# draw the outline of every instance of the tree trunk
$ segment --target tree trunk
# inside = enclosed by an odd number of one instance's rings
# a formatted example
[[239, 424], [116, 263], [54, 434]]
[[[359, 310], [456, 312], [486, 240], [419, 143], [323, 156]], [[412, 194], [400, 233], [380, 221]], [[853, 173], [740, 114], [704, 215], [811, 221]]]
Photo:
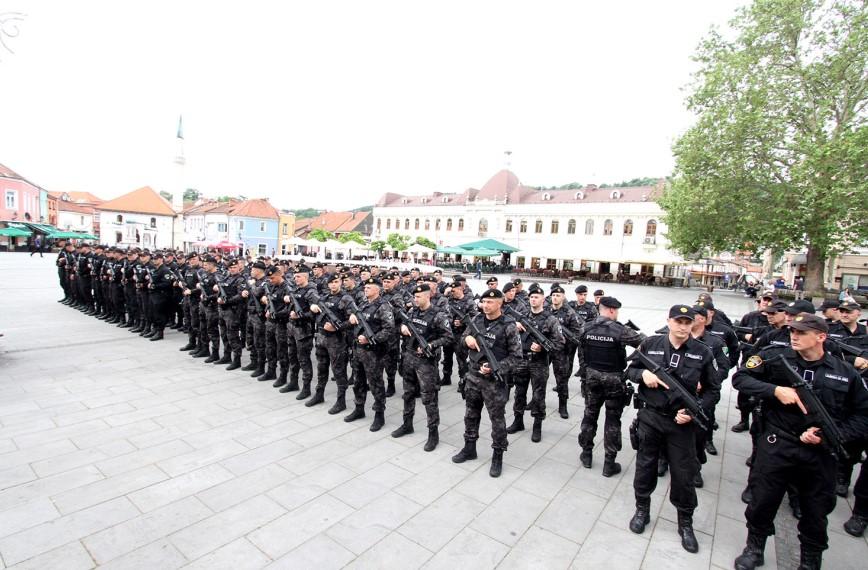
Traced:
[[815, 246], [809, 244], [807, 251], [807, 261], [804, 288], [806, 296], [813, 297], [816, 306], [824, 300], [824, 267], [826, 259], [824, 253]]

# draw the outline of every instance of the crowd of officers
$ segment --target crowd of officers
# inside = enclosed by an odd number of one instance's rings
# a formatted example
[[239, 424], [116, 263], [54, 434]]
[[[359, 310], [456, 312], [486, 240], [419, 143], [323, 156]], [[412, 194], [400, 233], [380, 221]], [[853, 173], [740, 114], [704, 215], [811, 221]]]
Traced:
[[[313, 264], [266, 258], [250, 260], [206, 254], [67, 245], [57, 256], [58, 275], [65, 295], [61, 302], [153, 341], [163, 340], [166, 326], [187, 334], [187, 344], [180, 348], [194, 358], [244, 371], [312, 407], [323, 403], [330, 374], [336, 384], [336, 398], [328, 413], [335, 415], [347, 409], [346, 392], [352, 386], [353, 408], [343, 421], [365, 419], [368, 392], [373, 398], [371, 432], [383, 428], [387, 398], [396, 394], [396, 374], [402, 377], [403, 422], [390, 434], [395, 438], [413, 433], [417, 398], [425, 409], [428, 437], [423, 450], [432, 452], [439, 443], [438, 390], [450, 384], [457, 368], [458, 389], [465, 401], [465, 445], [451, 460], [458, 463], [476, 459], [482, 409], [486, 408], [491, 424], [491, 477], [500, 477], [509, 435], [525, 430], [525, 412], [531, 412], [531, 441], [539, 443], [546, 414], [545, 397], [551, 370], [561, 418], [568, 418], [569, 383], [575, 362], [585, 405], [578, 439], [580, 464], [590, 470], [599, 417], [605, 408], [602, 475], [609, 478], [622, 470], [616, 459], [622, 445], [621, 415], [631, 401], [638, 412], [628, 431], [636, 454], [634, 485], [636, 509], [628, 528], [641, 534], [650, 521], [650, 501], [659, 476], [671, 473], [670, 501], [675, 506], [683, 549], [698, 552], [692, 521], [707, 454], [718, 454], [712, 437], [722, 384], [731, 372], [742, 420], [731, 428], [736, 432], [749, 431], [753, 442], [748, 483], [742, 497], [746, 504], [747, 544], [734, 566], [742, 570], [762, 566], [766, 539], [775, 533], [773, 521], [785, 493], [798, 519], [802, 569], [820, 568], [822, 551], [828, 547], [827, 518], [838, 496], [847, 497], [853, 472], [868, 444], [868, 343], [859, 305], [851, 302], [825, 302], [818, 311], [806, 300], [785, 303], [766, 291], [757, 301], [758, 307], [735, 324], [703, 293], [695, 303], [671, 306], [666, 326], [647, 337], [631, 323], [618, 321], [621, 302], [598, 289], [589, 301], [587, 287], [579, 284], [571, 301], [557, 282], [546, 291], [534, 283], [526, 291], [520, 279], [500, 284], [496, 277], [488, 278], [485, 289], [474, 294], [461, 274], [447, 281], [439, 270], [430, 275], [393, 268]], [[854, 488], [855, 508], [844, 530], [860, 537], [868, 524], [868, 474], [863, 467]], [[512, 395], [512, 422], [505, 420]], [[639, 352], [627, 357], [627, 345]], [[245, 348], [250, 362], [241, 365]]]

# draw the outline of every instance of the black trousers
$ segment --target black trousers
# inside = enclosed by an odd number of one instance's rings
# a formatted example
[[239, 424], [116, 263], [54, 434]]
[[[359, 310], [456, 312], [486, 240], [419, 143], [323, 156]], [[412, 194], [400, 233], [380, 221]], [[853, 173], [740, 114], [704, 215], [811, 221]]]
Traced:
[[345, 392], [348, 384], [347, 373], [347, 352], [346, 337], [343, 332], [328, 334], [318, 334], [316, 343], [317, 377], [316, 391], [324, 391], [328, 380], [330, 366], [340, 394]]
[[352, 364], [353, 372], [353, 381], [354, 402], [356, 406], [363, 407], [366, 401], [368, 390], [372, 393], [374, 400], [372, 408], [374, 412], [385, 412], [385, 387], [383, 375], [384, 371], [384, 358], [385, 352], [380, 349], [368, 348], [363, 348], [357, 345], [354, 351], [354, 359]]
[[546, 415], [545, 406], [546, 387], [549, 371], [549, 362], [547, 356], [539, 354], [525, 355], [525, 359], [516, 366], [513, 372], [513, 377], [515, 385], [515, 394], [513, 411], [516, 416], [523, 416], [527, 399], [528, 386], [531, 388], [531, 415], [535, 418], [544, 419]]
[[690, 423], [680, 425], [675, 422], [674, 417], [666, 416], [647, 408], [638, 411], [640, 444], [636, 459], [636, 469], [634, 479], [634, 492], [637, 503], [649, 501], [658, 481], [657, 470], [658, 458], [664, 455], [669, 458], [671, 479], [670, 501], [680, 514], [692, 515], [697, 505], [697, 498], [693, 480], [700, 467], [696, 455], [694, 425]]
[[403, 357], [406, 364], [403, 380], [403, 397], [404, 405], [403, 416], [404, 420], [412, 422], [415, 411], [416, 397], [420, 396], [427, 415], [427, 425], [429, 429], [439, 426], [438, 387], [438, 377], [435, 359], [417, 355], [409, 351], [405, 351]]

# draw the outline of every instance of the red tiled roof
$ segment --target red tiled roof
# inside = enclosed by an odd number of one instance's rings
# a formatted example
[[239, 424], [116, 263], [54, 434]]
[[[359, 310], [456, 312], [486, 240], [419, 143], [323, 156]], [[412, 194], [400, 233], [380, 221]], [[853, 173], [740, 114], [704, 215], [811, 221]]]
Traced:
[[254, 199], [243, 201], [233, 205], [228, 213], [233, 216], [244, 217], [272, 219], [279, 219], [279, 215], [276, 209], [271, 205], [267, 199]]
[[66, 192], [58, 191], [56, 192], [49, 192], [49, 195], [61, 202], [64, 194], [69, 198], [68, 202], [83, 204], [98, 205], [105, 201], [88, 192], [78, 192], [72, 191]]
[[170, 203], [161, 196], [149, 186], [145, 186], [114, 199], [104, 202], [96, 208], [100, 210], [150, 214], [168, 216], [176, 215]]
[[344, 233], [354, 231], [365, 222], [371, 212], [325, 212], [314, 218], [309, 218], [297, 219], [295, 225], [295, 235], [306, 235], [311, 231], [315, 229], [322, 229], [335, 233]]
[[25, 182], [37, 188], [41, 188], [39, 186], [33, 183], [6, 166], [0, 163], [0, 177], [18, 180]]
[[90, 215], [94, 214], [95, 209], [93, 205], [75, 203], [70, 201], [59, 200], [57, 201], [58, 207], [57, 206], [58, 211], [73, 212]]

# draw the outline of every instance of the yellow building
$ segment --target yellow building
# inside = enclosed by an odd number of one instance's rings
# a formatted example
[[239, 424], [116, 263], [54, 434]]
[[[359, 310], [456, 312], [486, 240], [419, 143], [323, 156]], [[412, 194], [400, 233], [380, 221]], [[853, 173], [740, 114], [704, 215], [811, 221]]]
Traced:
[[281, 255], [293, 254], [293, 246], [292, 241], [294, 237], [295, 227], [295, 213], [284, 211], [280, 211], [279, 215], [278, 236], [279, 251]]

